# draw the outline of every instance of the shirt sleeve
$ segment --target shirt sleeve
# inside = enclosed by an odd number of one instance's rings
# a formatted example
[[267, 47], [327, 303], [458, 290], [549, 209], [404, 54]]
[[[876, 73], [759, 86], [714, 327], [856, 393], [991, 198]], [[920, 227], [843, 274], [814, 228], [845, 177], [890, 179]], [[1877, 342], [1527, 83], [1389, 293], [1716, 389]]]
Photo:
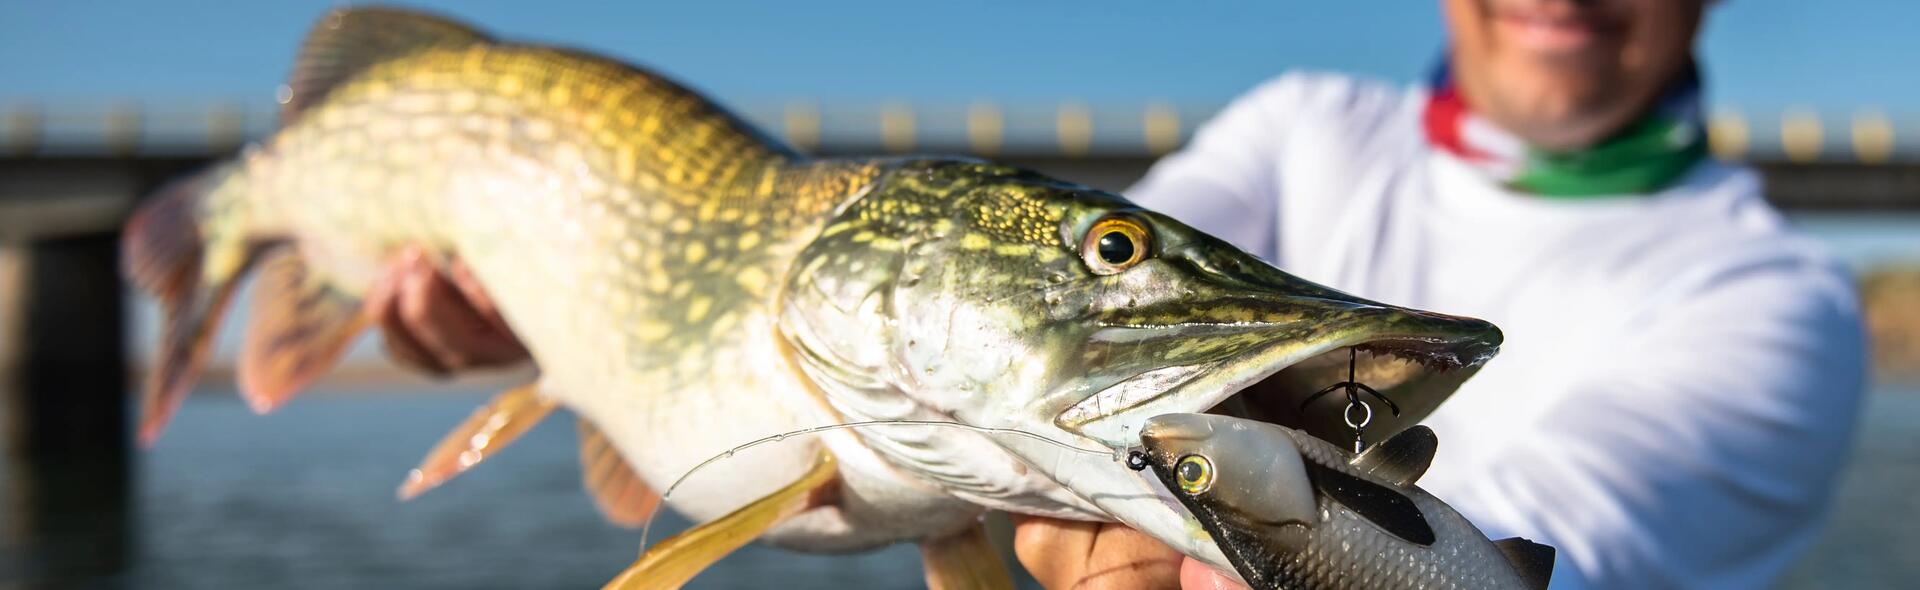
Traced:
[[1289, 115], [1300, 107], [1303, 81], [1293, 74], [1266, 83], [1233, 101], [1197, 130], [1186, 146], [1156, 163], [1144, 178], [1125, 193], [1135, 204], [1161, 213], [1262, 256], [1272, 256], [1275, 249], [1276, 212], [1280, 193], [1277, 178], [1280, 147], [1287, 132]]
[[1843, 271], [1802, 262], [1776, 261], [1727, 271], [1706, 286], [1626, 331], [1612, 358], [1591, 358], [1591, 371], [1569, 377], [1570, 394], [1513, 447], [1503, 451], [1486, 474], [1448, 498], [1495, 539], [1519, 534], [1557, 547], [1554, 588], [1749, 588], [1769, 586], [1814, 540], [1847, 449], [1865, 381], [1864, 338], [1851, 285]]

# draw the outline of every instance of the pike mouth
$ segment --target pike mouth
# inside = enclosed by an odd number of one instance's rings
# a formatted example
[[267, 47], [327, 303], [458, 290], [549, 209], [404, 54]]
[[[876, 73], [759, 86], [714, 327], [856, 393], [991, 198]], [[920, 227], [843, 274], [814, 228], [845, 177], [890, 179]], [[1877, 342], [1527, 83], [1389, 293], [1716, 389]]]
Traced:
[[1451, 329], [1415, 334], [1356, 335], [1303, 345], [1299, 340], [1280, 338], [1234, 355], [1208, 361], [1153, 368], [1113, 384], [1063, 410], [1054, 420], [1060, 426], [1118, 449], [1139, 444], [1139, 430], [1149, 417], [1172, 413], [1227, 413], [1277, 423], [1325, 437], [1338, 434], [1343, 421], [1337, 415], [1347, 401], [1340, 395], [1327, 396], [1303, 407], [1311, 393], [1347, 378], [1349, 354], [1356, 360], [1355, 378], [1389, 395], [1404, 411], [1378, 433], [1382, 437], [1418, 421], [1497, 352], [1502, 339], [1498, 329], [1483, 321], [1420, 313], [1459, 324]]

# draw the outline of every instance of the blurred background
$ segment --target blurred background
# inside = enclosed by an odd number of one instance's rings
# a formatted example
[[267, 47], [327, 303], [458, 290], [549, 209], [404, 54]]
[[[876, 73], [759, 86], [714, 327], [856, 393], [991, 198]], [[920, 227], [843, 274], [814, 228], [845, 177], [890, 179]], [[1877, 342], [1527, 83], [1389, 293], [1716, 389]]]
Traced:
[[[231, 393], [238, 322], [230, 322], [209, 375], [155, 450], [132, 452], [126, 432], [130, 390], [156, 332], [153, 309], [123, 288], [115, 270], [117, 227], [136, 199], [167, 179], [231, 152], [274, 127], [274, 97], [304, 31], [336, 2], [0, 2], [0, 436], [0, 587], [593, 587], [633, 560], [640, 536], [603, 523], [579, 487], [572, 428], [548, 423], [481, 468], [405, 506], [393, 500], [393, 486], [441, 435], [512, 377], [434, 383], [391, 367], [368, 340], [317, 390], [270, 417], [255, 417]], [[815, 153], [969, 153], [1012, 162], [1099, 187], [1122, 190], [1230, 98], [1290, 68], [1342, 70], [1410, 83], [1421, 79], [1445, 46], [1436, 2], [820, 2], [767, 1], [582, 6], [497, 2], [416, 2], [510, 38], [577, 46], [653, 67], [706, 92], [778, 136]], [[1766, 175], [1769, 195], [1797, 224], [1854, 263], [1874, 341], [1875, 380], [1854, 453], [1823, 539], [1783, 583], [1790, 588], [1903, 586], [1920, 574], [1920, 532], [1905, 519], [1920, 505], [1920, 322], [1920, 76], [1914, 76], [1920, 4], [1887, 0], [1828, 3], [1740, 0], [1713, 9], [1701, 48], [1716, 156], [1750, 163]], [[796, 587], [918, 587], [918, 552], [907, 546], [855, 557], [811, 557], [752, 546], [695, 581], [694, 587], [762, 586], [771, 574]]]

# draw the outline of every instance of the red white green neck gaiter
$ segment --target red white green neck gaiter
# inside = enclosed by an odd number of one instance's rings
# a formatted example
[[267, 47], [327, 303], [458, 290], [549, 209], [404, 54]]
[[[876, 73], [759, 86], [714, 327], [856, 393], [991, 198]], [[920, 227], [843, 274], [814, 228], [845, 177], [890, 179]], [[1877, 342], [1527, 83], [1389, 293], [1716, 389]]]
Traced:
[[1424, 126], [1429, 143], [1486, 173], [1510, 189], [1545, 197], [1631, 196], [1653, 193], [1675, 182], [1708, 154], [1701, 104], [1701, 86], [1697, 71], [1690, 66], [1649, 112], [1617, 134], [1587, 149], [1559, 152], [1536, 149], [1472, 111], [1455, 88], [1447, 60], [1442, 60], [1431, 80], [1431, 91], [1424, 112]]

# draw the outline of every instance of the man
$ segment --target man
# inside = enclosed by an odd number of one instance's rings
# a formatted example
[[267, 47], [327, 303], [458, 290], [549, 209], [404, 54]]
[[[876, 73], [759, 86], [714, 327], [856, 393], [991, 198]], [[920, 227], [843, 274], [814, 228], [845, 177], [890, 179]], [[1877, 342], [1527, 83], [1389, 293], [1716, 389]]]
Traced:
[[[1444, 7], [1452, 42], [1449, 56], [1426, 89], [1408, 91], [1338, 75], [1284, 75], [1234, 102], [1129, 193], [1130, 198], [1264, 255], [1294, 274], [1372, 299], [1489, 319], [1506, 331], [1503, 352], [1426, 421], [1441, 437], [1440, 453], [1421, 484], [1496, 538], [1518, 534], [1559, 548], [1554, 587], [1762, 587], [1775, 579], [1813, 539], [1850, 437], [1864, 374], [1862, 338], [1849, 279], [1830, 259], [1783, 227], [1751, 171], [1706, 160], [1693, 43], [1706, 6], [1703, 0], [1446, 0]], [[1120, 555], [1150, 564], [1135, 581], [1173, 576], [1171, 560], [1152, 561], [1139, 536], [1092, 525], [1030, 522], [1022, 528], [1021, 556], [1052, 588], [1114, 567]], [[1214, 583], [1210, 570], [1190, 563], [1183, 578], [1191, 586]], [[1077, 570], [1041, 556], [1095, 555]]]
[[[1555, 588], [1757, 587], [1769, 584], [1813, 540], [1846, 448], [1863, 385], [1863, 342], [1850, 280], [1831, 259], [1784, 228], [1751, 171], [1707, 160], [1693, 47], [1706, 0], [1444, 0], [1451, 50], [1428, 87], [1408, 91], [1340, 75], [1287, 74], [1234, 102], [1128, 194], [1137, 202], [1235, 242], [1296, 274], [1370, 299], [1490, 319], [1506, 331], [1504, 352], [1427, 420], [1444, 442], [1422, 485], [1495, 538], [1518, 535], [1558, 547]], [[1016, 542], [1021, 561], [1049, 587], [1229, 587], [1233, 580], [1120, 525], [1028, 518], [1021, 521]], [[415, 261], [397, 265], [385, 305], [395, 353], [442, 370], [515, 358], [520, 354], [487, 315], [456, 304], [463, 289]]]

